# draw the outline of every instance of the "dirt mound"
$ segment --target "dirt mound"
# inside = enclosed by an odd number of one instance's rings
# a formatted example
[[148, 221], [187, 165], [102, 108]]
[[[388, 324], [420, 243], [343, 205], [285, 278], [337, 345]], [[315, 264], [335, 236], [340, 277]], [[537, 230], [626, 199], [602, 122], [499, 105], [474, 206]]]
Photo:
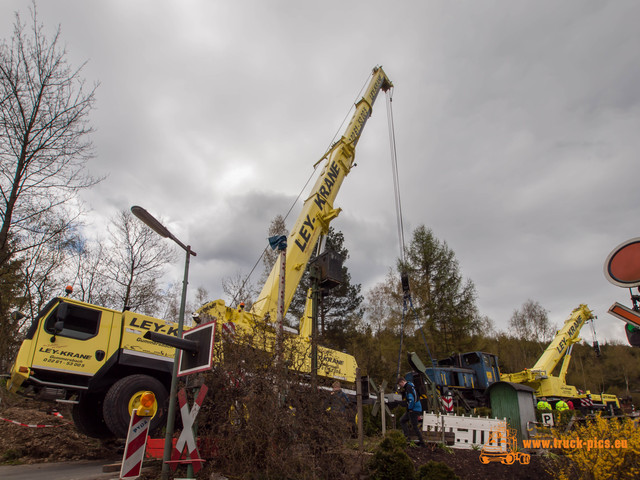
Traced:
[[22, 398], [19, 402], [4, 395], [0, 406], [0, 462], [38, 463], [71, 460], [111, 458], [117, 457], [117, 445], [102, 443], [98, 440], [87, 437], [77, 432], [71, 418], [70, 408], [57, 407], [62, 417], [54, 415], [50, 404]]
[[480, 452], [475, 450], [453, 449], [449, 452], [437, 447], [432, 448], [409, 448], [408, 453], [417, 468], [431, 460], [445, 463], [454, 470], [461, 480], [482, 480], [486, 479], [497, 480], [553, 480], [552, 476], [546, 472], [544, 466], [545, 458], [532, 454], [530, 464], [522, 465], [517, 462], [511, 465], [506, 465], [494, 462], [485, 465], [480, 462]]

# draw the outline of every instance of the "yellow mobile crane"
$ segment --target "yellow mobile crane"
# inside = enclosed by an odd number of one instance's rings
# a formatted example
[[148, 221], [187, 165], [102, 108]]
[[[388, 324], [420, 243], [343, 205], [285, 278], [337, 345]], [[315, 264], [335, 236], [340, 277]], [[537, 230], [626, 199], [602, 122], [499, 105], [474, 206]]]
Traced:
[[[67, 297], [55, 297], [33, 318], [11, 369], [7, 387], [10, 391], [27, 393], [41, 398], [73, 403], [73, 420], [80, 432], [97, 438], [126, 437], [131, 411], [138, 406], [144, 391], [153, 391], [160, 406], [166, 401], [170, 384], [175, 350], [145, 337], [148, 332], [177, 336], [177, 324], [128, 311], [122, 312]], [[342, 182], [354, 164], [355, 148], [379, 92], [391, 89], [392, 84], [382, 69], [377, 66], [362, 98], [356, 104], [354, 113], [343, 136], [329, 150], [318, 163], [325, 161], [324, 167], [288, 239], [289, 247], [286, 251], [286, 282], [279, 310], [286, 311], [321, 234], [328, 233], [329, 223], [340, 212], [333, 205]], [[276, 338], [273, 323], [277, 317], [279, 266], [276, 266], [250, 313], [227, 307], [222, 299], [206, 304], [197, 312], [203, 317], [215, 317], [220, 329], [223, 323], [233, 322], [239, 331], [248, 330], [259, 324], [267, 327], [267, 341], [254, 347], [272, 349]], [[319, 347], [317, 375], [354, 382], [356, 365], [355, 358], [344, 353]], [[301, 323], [301, 334], [288, 336], [282, 341], [305, 347], [309, 346], [310, 327], [308, 311]], [[292, 364], [302, 373], [311, 372], [310, 348], [296, 350], [301, 352]], [[164, 424], [166, 412], [161, 408], [151, 423], [151, 430]]]
[[[554, 338], [532, 368], [515, 373], [501, 375], [502, 381], [524, 384], [534, 389], [537, 397], [547, 397], [551, 399], [591, 400], [594, 407], [605, 407], [612, 405], [619, 409], [619, 403], [616, 395], [604, 394], [592, 394], [588, 391], [584, 393], [579, 393], [576, 387], [566, 384], [566, 376], [570, 362], [573, 345], [581, 340], [579, 336], [580, 331], [587, 321], [592, 321], [596, 318], [591, 310], [586, 305], [582, 304], [574, 309]], [[563, 361], [557, 376], [552, 374], [560, 362]], [[594, 343], [597, 353], [600, 348]]]
[[[321, 236], [328, 233], [330, 222], [340, 214], [340, 208], [334, 208], [334, 201], [344, 179], [354, 166], [355, 148], [366, 122], [371, 114], [373, 105], [380, 91], [387, 91], [393, 87], [391, 82], [381, 67], [373, 69], [373, 75], [363, 96], [356, 104], [354, 113], [343, 135], [316, 164], [325, 161], [324, 166], [287, 239], [284, 274], [281, 262], [276, 262], [261, 292], [249, 311], [240, 310], [226, 306], [224, 300], [217, 300], [204, 305], [195, 314], [207, 320], [216, 319], [219, 325], [233, 321], [236, 332], [253, 333], [258, 322], [267, 322], [260, 325], [269, 327], [265, 338], [260, 338], [256, 343], [266, 344], [268, 349], [275, 348], [279, 327], [275, 320], [287, 311], [306, 267]], [[319, 376], [354, 382], [357, 363], [354, 357], [345, 353], [318, 346], [318, 359], [317, 372]], [[311, 298], [308, 294], [305, 312], [300, 322], [299, 335], [285, 335], [284, 341], [289, 343], [288, 351], [298, 352], [299, 357], [288, 363], [302, 374], [312, 373], [312, 362], [309, 348], [311, 331]], [[281, 278], [284, 278], [284, 289], [280, 290]]]

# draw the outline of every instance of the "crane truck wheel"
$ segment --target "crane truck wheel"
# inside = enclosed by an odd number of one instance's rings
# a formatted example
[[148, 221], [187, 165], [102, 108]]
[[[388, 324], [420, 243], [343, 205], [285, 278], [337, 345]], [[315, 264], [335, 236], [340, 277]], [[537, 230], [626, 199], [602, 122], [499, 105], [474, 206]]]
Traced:
[[102, 393], [89, 393], [81, 396], [78, 403], [73, 406], [72, 413], [72, 417], [77, 430], [84, 435], [94, 438], [103, 439], [112, 438], [113, 434], [106, 424], [102, 414], [104, 398], [104, 392]]
[[156, 415], [152, 418], [149, 431], [150, 433], [164, 425], [166, 420], [166, 405], [168, 397], [167, 391], [163, 384], [157, 379], [147, 375], [137, 374], [122, 378], [112, 385], [105, 397], [103, 405], [103, 414], [106, 425], [117, 438], [126, 438], [128, 431], [132, 411], [138, 407], [140, 398], [145, 391], [151, 391], [155, 394], [157, 411]]

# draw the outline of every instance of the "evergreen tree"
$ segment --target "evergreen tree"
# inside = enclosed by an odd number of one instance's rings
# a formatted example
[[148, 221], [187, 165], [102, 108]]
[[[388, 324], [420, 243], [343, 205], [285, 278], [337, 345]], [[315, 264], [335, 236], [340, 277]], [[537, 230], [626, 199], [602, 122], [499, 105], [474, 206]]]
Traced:
[[[344, 245], [344, 235], [330, 227], [328, 234], [327, 234], [323, 251], [333, 251], [343, 258], [342, 273], [342, 284], [330, 290], [321, 289], [320, 300], [318, 311], [318, 329], [324, 345], [341, 350], [347, 348], [347, 332], [354, 331], [359, 320], [363, 314], [361, 288], [361, 284], [352, 284], [350, 273], [344, 263], [349, 257], [348, 249]], [[308, 288], [311, 288], [311, 281], [308, 268], [307, 268], [296, 291], [288, 312], [289, 322], [297, 322], [303, 315]]]
[[405, 265], [399, 265], [399, 270], [409, 273], [413, 305], [426, 329], [425, 333], [433, 355], [439, 357], [466, 350], [471, 343], [472, 337], [477, 331], [480, 325], [480, 319], [475, 301], [476, 297], [475, 286], [472, 281], [463, 279], [454, 253], [445, 242], [438, 240], [430, 229], [420, 226], [415, 230], [407, 252]]
[[24, 325], [25, 320], [17, 317], [11, 314], [21, 304], [23, 299], [20, 298], [23, 282], [21, 271], [21, 261], [10, 261], [0, 264], [0, 316], [3, 320], [0, 323], [0, 367], [2, 372], [7, 372], [20, 344], [21, 338], [18, 334]]

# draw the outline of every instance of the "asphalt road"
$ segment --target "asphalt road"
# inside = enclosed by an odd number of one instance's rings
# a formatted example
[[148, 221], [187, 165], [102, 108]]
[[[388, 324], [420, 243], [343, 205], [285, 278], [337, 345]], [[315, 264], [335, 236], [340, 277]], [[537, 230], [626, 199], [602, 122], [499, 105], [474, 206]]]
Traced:
[[0, 466], [0, 479], [5, 480], [107, 480], [119, 478], [119, 470], [108, 473], [103, 473], [103, 466], [114, 463], [103, 460], [96, 461], [86, 461], [32, 464], [28, 465]]

